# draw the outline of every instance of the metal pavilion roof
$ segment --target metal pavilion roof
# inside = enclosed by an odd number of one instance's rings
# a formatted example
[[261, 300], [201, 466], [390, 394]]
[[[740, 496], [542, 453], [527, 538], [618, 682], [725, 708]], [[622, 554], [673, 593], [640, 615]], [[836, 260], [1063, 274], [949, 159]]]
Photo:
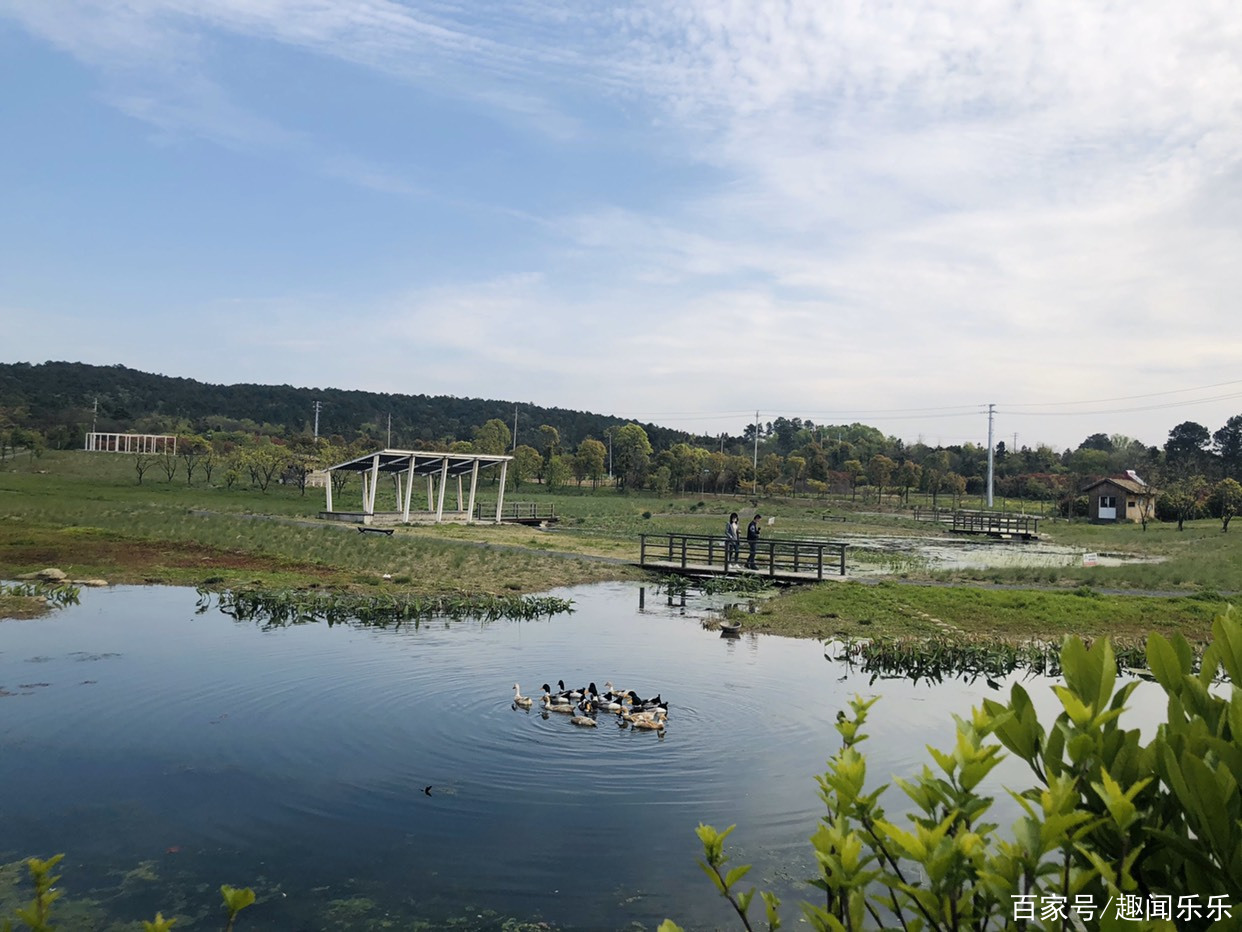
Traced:
[[417, 475], [443, 474], [447, 459], [447, 474], [452, 477], [471, 473], [477, 462], [480, 469], [511, 461], [513, 456], [503, 455], [385, 449], [362, 455], [353, 459], [328, 467], [329, 471], [343, 470], [351, 472], [370, 472], [376, 468], [375, 461], [378, 456], [378, 471], [390, 473], [411, 470]]

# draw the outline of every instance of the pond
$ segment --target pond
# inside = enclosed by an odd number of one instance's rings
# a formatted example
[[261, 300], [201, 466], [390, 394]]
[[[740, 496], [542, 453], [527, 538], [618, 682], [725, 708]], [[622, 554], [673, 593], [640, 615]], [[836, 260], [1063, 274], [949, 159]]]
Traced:
[[1096, 567], [1162, 562], [1165, 558], [1123, 553], [1089, 553], [1083, 548], [1043, 541], [1014, 541], [977, 538], [940, 538], [862, 535], [855, 536], [844, 534], [838, 539], [848, 544], [848, 571], [850, 576], [879, 576], [908, 572], [1027, 568], [1079, 567], [1088, 557]]
[[[267, 629], [211, 611], [196, 615], [193, 589], [124, 587], [84, 593], [82, 604], [37, 621], [0, 621], [0, 860], [67, 851], [62, 867], [66, 894], [128, 921], [174, 911], [188, 917], [178, 928], [218, 928], [218, 885], [254, 886], [260, 902], [241, 916], [241, 930], [409, 928], [422, 919], [433, 927], [502, 928], [508, 919], [581, 929], [652, 928], [668, 916], [691, 928], [734, 928], [731, 913], [698, 869], [697, 823], [739, 824], [731, 840], [737, 861], [755, 863], [750, 880], [783, 896], [790, 921], [815, 869], [807, 840], [821, 811], [813, 779], [840, 744], [832, 722], [853, 693], [883, 694], [868, 723], [870, 770], [877, 782], [912, 773], [926, 760], [925, 743], [945, 744], [953, 734], [952, 712], [965, 713], [991, 692], [984, 683], [880, 681], [829, 660], [819, 642], [750, 635], [729, 640], [703, 628], [697, 615], [648, 592], [643, 611], [633, 584], [606, 584], [554, 592], [575, 601], [575, 613], [538, 621], [437, 621], [391, 629], [319, 624]], [[559, 678], [576, 685], [609, 681], [671, 702], [666, 734], [620, 729], [604, 716], [595, 730], [511, 706], [514, 681], [530, 696]], [[997, 785], [1028, 785], [1025, 769], [1011, 760], [996, 772]]]

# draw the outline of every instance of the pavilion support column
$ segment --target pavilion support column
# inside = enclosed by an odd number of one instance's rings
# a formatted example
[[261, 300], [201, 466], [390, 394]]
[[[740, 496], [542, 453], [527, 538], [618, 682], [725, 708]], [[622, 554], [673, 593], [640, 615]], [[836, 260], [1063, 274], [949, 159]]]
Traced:
[[456, 507], [459, 514], [463, 509], [463, 490], [462, 477], [459, 473], [456, 477], [456, 483], [457, 487], [456, 492]]
[[428, 472], [427, 479], [427, 511], [430, 512], [434, 511], [433, 490], [433, 475]]
[[410, 511], [413, 485], [416, 474], [415, 473], [416, 457], [411, 455], [409, 467], [407, 469], [406, 493], [402, 507], [403, 522], [408, 524], [410, 519]]
[[361, 472], [360, 475], [362, 487], [362, 509], [364, 513], [366, 511], [369, 493], [368, 488], [368, 474], [365, 472]]
[[380, 455], [378, 453], [373, 456], [370, 480], [370, 493], [365, 512], [373, 517], [374, 513], [376, 496], [378, 486], [379, 466]]
[[474, 523], [475, 502], [477, 482], [479, 470], [479, 463], [477, 458], [473, 463], [470, 483], [469, 498], [467, 513], [467, 523]]
[[330, 514], [333, 510], [333, 484], [332, 480], [333, 474], [331, 470], [328, 470], [325, 483], [326, 503], [326, 512]]
[[448, 457], [445, 457], [442, 462], [442, 467], [440, 472], [439, 491], [436, 512], [436, 523], [441, 523], [442, 519], [448, 475], [449, 463]]
[[505, 485], [506, 481], [507, 473], [508, 460], [502, 460], [495, 517], [495, 524], [501, 524]]

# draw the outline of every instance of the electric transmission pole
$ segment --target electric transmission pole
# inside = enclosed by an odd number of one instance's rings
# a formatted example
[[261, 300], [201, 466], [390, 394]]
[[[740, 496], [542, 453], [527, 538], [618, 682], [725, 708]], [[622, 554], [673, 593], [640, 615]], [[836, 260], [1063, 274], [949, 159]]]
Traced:
[[994, 459], [993, 428], [994, 408], [995, 404], [988, 404], [988, 462], [987, 485], [987, 506], [990, 510], [993, 505]]
[[317, 400], [313, 402], [314, 412], [314, 418], [313, 439], [317, 441], [319, 434], [319, 419], [322, 402]]
[[755, 432], [753, 462], [753, 470], [754, 474], [752, 491], [757, 497], [757, 457], [759, 434], [759, 412], [756, 410], [755, 423]]

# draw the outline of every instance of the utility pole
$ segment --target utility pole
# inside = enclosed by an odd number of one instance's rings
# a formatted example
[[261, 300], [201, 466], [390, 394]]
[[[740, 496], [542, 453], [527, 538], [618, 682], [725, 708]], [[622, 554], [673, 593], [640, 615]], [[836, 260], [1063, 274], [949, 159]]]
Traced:
[[390, 412], [387, 419], [387, 434], [386, 447], [391, 449], [391, 430], [392, 418]]
[[92, 433], [97, 432], [97, 423], [98, 401], [97, 395], [94, 400], [92, 427]]
[[613, 433], [615, 428], [611, 427], [605, 431], [608, 438], [608, 449], [609, 453], [608, 466], [608, 477], [611, 482], [613, 479], [613, 462], [612, 443]]
[[753, 470], [752, 491], [757, 497], [757, 457], [759, 434], [759, 411], [756, 411], [755, 420], [754, 455], [753, 456]]
[[512, 444], [512, 450], [516, 452], [518, 429], [518, 405], [515, 403], [514, 418], [514, 422]]
[[322, 402], [317, 400], [313, 402], [314, 414], [314, 418], [313, 439], [317, 442], [319, 435], [319, 419]]
[[994, 461], [993, 426], [994, 410], [995, 404], [988, 404], [988, 463], [987, 486], [987, 507], [992, 509], [993, 503]]

